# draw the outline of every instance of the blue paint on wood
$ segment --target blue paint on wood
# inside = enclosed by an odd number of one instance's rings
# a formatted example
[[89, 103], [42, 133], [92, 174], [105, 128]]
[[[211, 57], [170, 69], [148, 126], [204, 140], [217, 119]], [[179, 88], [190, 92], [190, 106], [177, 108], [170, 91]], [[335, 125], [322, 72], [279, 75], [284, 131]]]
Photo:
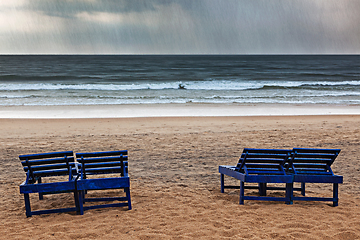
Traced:
[[[78, 201], [76, 192], [76, 182], [74, 176], [76, 176], [76, 172], [73, 154], [72, 150], [64, 152], [59, 152], [35, 154], [23, 155], [19, 156], [20, 160], [24, 160], [22, 164], [27, 177], [25, 181], [19, 186], [21, 194], [24, 194], [26, 216], [30, 217], [34, 215], [74, 211], [78, 211]], [[31, 193], [39, 193], [39, 199], [42, 200], [44, 194], [54, 194], [63, 193], [66, 192], [74, 192], [75, 208], [63, 208], [31, 211], [31, 205], [29, 195]], [[48, 183], [42, 183], [42, 177], [54, 177], [60, 175], [69, 175], [69, 181], [60, 181]]]
[[[225, 189], [239, 189], [239, 186], [225, 186], [224, 181], [224, 175], [230, 176], [240, 180], [240, 204], [244, 204], [244, 200], [272, 200], [272, 198], [266, 197], [266, 190], [285, 190], [286, 194], [286, 198], [279, 198], [275, 201], [284, 201], [289, 204], [292, 204], [293, 200], [312, 201], [332, 201], [334, 206], [338, 206], [338, 184], [343, 182], [343, 177], [333, 173], [331, 166], [340, 152], [340, 149], [325, 149], [303, 148], [294, 148], [293, 150], [263, 149], [249, 149], [245, 148], [236, 166], [219, 166], [219, 172], [221, 175], [221, 192], [223, 193]], [[305, 183], [333, 183], [333, 198], [315, 197], [305, 197]], [[244, 189], [258, 189], [260, 197], [256, 196], [244, 196]], [[286, 188], [266, 186], [266, 183], [286, 183]], [[254, 186], [245, 186], [244, 182], [258, 183], [258, 187]], [[301, 191], [302, 197], [294, 196], [293, 191]], [[296, 182], [302, 183], [300, 188], [294, 188], [293, 185]]]
[[[339, 154], [341, 150], [339, 149], [328, 149], [306, 148], [294, 148], [292, 152], [291, 156], [287, 170], [288, 174], [290, 174], [294, 176], [293, 182], [300, 182], [302, 191], [301, 190], [302, 197], [298, 197], [292, 196], [292, 200], [309, 201], [332, 201], [334, 206], [338, 206], [338, 184], [343, 182], [343, 177], [333, 173], [331, 166]], [[305, 197], [305, 183], [333, 183], [333, 198], [317, 197]]]
[[[293, 183], [293, 175], [287, 175], [285, 171], [284, 167], [290, 156], [292, 150], [280, 149], [261, 149], [245, 148], [236, 166], [219, 166], [219, 172], [221, 175], [221, 192], [224, 192], [224, 188], [235, 188], [235, 186], [224, 186], [224, 175], [230, 176], [240, 180], [240, 197], [239, 204], [244, 204], [244, 200], [254, 200], [277, 201], [283, 201], [288, 204], [291, 203], [291, 194], [292, 188], [288, 185]], [[273, 190], [273, 188], [268, 187], [266, 183], [283, 183], [287, 186], [283, 188], [276, 188], [276, 190], [285, 190], [285, 197], [266, 197], [267, 190]], [[261, 196], [245, 196], [245, 189], [254, 188], [253, 186], [246, 187], [244, 182], [251, 183], [258, 183], [259, 195]]]
[[[82, 201], [80, 201], [80, 208], [84, 210], [102, 208], [127, 206], [129, 210], [131, 210], [130, 185], [130, 179], [128, 175], [128, 153], [126, 149], [121, 151], [94, 152], [92, 153], [76, 153], [76, 159], [81, 165], [80, 169], [81, 173], [81, 177], [77, 182], [77, 188], [81, 193], [82, 197]], [[94, 190], [106, 190], [109, 189], [123, 189], [125, 193], [126, 197], [98, 198], [86, 198], [86, 192]], [[102, 205], [82, 206], [86, 202], [105, 202], [107, 201], [122, 201], [121, 203], [101, 204]], [[118, 173], [119, 177], [107, 177], [106, 174], [113, 174]], [[102, 175], [102, 177], [92, 178], [88, 178], [94, 175]]]

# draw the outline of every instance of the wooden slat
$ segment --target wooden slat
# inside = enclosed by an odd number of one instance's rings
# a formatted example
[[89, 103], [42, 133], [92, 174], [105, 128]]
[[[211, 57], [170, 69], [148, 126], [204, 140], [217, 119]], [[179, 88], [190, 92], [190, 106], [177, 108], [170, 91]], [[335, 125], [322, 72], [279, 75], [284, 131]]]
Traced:
[[[106, 162], [102, 163], [86, 163], [85, 165], [85, 169], [94, 168], [103, 168], [116, 166], [121, 168], [122, 167], [121, 162]], [[124, 161], [124, 165], [127, 166], [128, 164], [129, 163]]]
[[324, 159], [324, 160], [328, 159], [332, 159], [338, 155], [332, 154], [315, 154], [305, 153], [307, 154], [303, 153], [297, 153], [295, 154], [296, 158], [313, 159]]
[[285, 201], [289, 200], [284, 197], [269, 197], [263, 196], [265, 197], [261, 196], [262, 197], [254, 196], [243, 196], [243, 200], [249, 200], [266, 201]]
[[[32, 160], [28, 161], [31, 166], [39, 165], [50, 164], [61, 163], [65, 163], [67, 158], [68, 162], [74, 162], [74, 157], [67, 157], [66, 159], [64, 158], [54, 158], [38, 160]], [[26, 161], [23, 161], [21, 162], [23, 166], [27, 166], [28, 165]]]
[[[261, 158], [277, 159], [283, 159], [288, 155], [284, 154], [254, 154], [248, 153], [250, 154], [246, 155], [246, 158], [255, 158], [255, 159], [259, 158], [263, 159]], [[243, 156], [242, 158], [244, 158]]]
[[128, 206], [128, 203], [126, 202], [124, 202], [119, 203], [115, 203], [100, 205], [84, 206], [84, 210], [97, 209], [103, 208], [118, 207], [124, 207]]
[[108, 167], [110, 168], [94, 168], [86, 169], [86, 175], [97, 174], [104, 174], [117, 173], [121, 173], [122, 171], [123, 170], [119, 167], [112, 167], [114, 168]]
[[294, 167], [299, 168], [323, 168], [327, 169], [328, 165], [323, 163], [324, 164], [312, 163], [305, 163], [301, 162], [299, 163], [293, 163]]
[[328, 153], [339, 154], [341, 150], [342, 149], [325, 149], [309, 148], [293, 148], [293, 150], [299, 153], [305, 152], [306, 154], [306, 152], [319, 153]]
[[322, 169], [306, 168], [299, 168], [295, 170], [297, 171], [295, 172], [299, 172], [297, 173], [302, 172], [327, 172], [331, 173], [326, 169]]
[[284, 172], [278, 169], [247, 169], [247, 171], [249, 174], [262, 173], [262, 174], [266, 172], [269, 173], [271, 172], [273, 175], [273, 173], [280, 174], [284, 174]]
[[244, 151], [242, 152], [257, 153], [265, 153], [270, 154], [268, 153], [284, 154], [290, 153], [293, 150], [287, 149], [262, 149], [248, 148], [244, 148]]
[[263, 170], [265, 171], [256, 170], [258, 171], [248, 170], [248, 174], [271, 174], [269, 175], [273, 174], [277, 174], [278, 176], [278, 174], [282, 175], [284, 174], [283, 172], [278, 170], [277, 171]]
[[[266, 164], [270, 163], [274, 163], [278, 164], [284, 161], [284, 159], [280, 160], [282, 159], [267, 159], [255, 158], [257, 159], [253, 158], [254, 159], [250, 158], [246, 158], [245, 164], [248, 163], [266, 163]], [[242, 159], [241, 161], [243, 161]]]
[[297, 175], [298, 174], [313, 175], [332, 175], [332, 173], [330, 172], [323, 171], [319, 171], [303, 170], [296, 170]]
[[52, 158], [68, 156], [68, 157], [73, 156], [73, 151], [66, 151], [62, 152], [55, 152], [47, 153], [33, 154], [21, 155], [19, 156], [20, 160], [24, 160], [29, 159], [27, 160], [37, 159]]
[[[77, 161], [81, 163], [85, 163], [87, 166], [87, 163], [91, 163], [106, 162], [113, 162], [117, 161], [119, 162], [121, 161], [121, 157], [120, 156], [116, 156], [114, 157], [103, 157], [99, 158], [95, 157], [91, 158], [77, 158]], [[128, 160], [128, 156], [123, 156], [122, 159], [123, 161], [127, 161]]]
[[56, 209], [42, 210], [32, 211], [31, 214], [34, 215], [48, 214], [55, 213], [61, 213], [68, 212], [77, 211], [77, 208], [75, 207], [71, 207], [73, 208], [68, 208]]
[[86, 158], [89, 157], [93, 157], [108, 156], [122, 155], [120, 154], [124, 155], [122, 156], [128, 155], [128, 151], [126, 150], [122, 150], [120, 151], [112, 151], [100, 152], [84, 153], [76, 153], [76, 157], [77, 159], [82, 157]]
[[277, 164], [261, 164], [251, 163], [247, 163], [246, 166], [248, 169], [251, 168], [275, 168], [279, 169], [279, 165]]
[[295, 196], [294, 195], [293, 200], [309, 201], [335, 201], [338, 199], [333, 198], [317, 197], [299, 197]]
[[291, 161], [294, 163], [324, 163], [328, 165], [333, 161], [329, 159], [315, 159], [311, 158], [305, 159], [307, 158], [300, 158], [296, 157]]
[[[69, 173], [68, 169], [57, 169], [53, 170], [49, 170], [39, 171], [34, 171], [33, 173], [34, 177], [41, 177], [54, 176], [58, 176], [69, 175]], [[76, 174], [76, 170], [74, 168], [72, 171], [73, 174]]]
[[295, 182], [299, 182], [318, 183], [343, 183], [343, 177], [338, 175], [333, 175], [327, 174], [323, 175], [310, 175], [300, 174], [296, 174], [292, 176], [294, 177], [293, 181]]
[[[60, 163], [62, 164], [45, 165], [41, 165], [31, 166], [32, 171], [38, 171], [43, 170], [64, 169], [68, 169], [68, 165], [65, 163]], [[69, 163], [69, 166], [74, 167], [75, 165], [75, 163]], [[24, 171], [28, 171], [29, 168], [26, 166], [25, 168], [24, 166]]]

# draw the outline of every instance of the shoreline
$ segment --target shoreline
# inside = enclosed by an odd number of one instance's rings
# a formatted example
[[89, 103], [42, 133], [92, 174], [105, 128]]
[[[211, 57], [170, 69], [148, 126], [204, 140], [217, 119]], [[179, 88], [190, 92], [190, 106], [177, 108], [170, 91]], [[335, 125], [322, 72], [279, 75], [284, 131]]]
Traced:
[[305, 104], [240, 104], [133, 104], [129, 105], [69, 105], [37, 106], [0, 106], [0, 119], [62, 119], [85, 118], [127, 118], [150, 117], [211, 117], [254, 116], [282, 116], [337, 115], [360, 115], [360, 105], [327, 105], [323, 104], [319, 105]]

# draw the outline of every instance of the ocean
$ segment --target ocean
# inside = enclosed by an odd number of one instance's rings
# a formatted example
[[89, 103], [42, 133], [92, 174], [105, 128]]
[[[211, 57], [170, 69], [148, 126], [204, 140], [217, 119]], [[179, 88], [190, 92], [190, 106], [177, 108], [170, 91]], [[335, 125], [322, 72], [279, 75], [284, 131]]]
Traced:
[[5, 106], [32, 105], [65, 105], [142, 104], [183, 103], [192, 104], [204, 103], [209, 104], [217, 103], [234, 104], [305, 104], [360, 105], [360, 55], [0, 55], [0, 105]]

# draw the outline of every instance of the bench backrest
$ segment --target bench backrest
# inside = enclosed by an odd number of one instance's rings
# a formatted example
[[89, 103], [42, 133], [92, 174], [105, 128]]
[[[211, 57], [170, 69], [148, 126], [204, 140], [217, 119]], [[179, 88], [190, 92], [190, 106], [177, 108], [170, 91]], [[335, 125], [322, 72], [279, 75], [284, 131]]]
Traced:
[[81, 164], [82, 177], [86, 179], [86, 175], [102, 174], [106, 174], [119, 173], [123, 176], [128, 176], [128, 150], [122, 150], [120, 151], [94, 152], [90, 153], [76, 153], [76, 157], [77, 161]]
[[310, 174], [323, 175], [333, 175], [331, 168], [332, 164], [340, 152], [340, 149], [325, 149], [303, 148], [294, 148], [292, 153], [287, 171], [296, 174], [305, 174], [312, 175]]
[[265, 175], [276, 175], [280, 174], [283, 175], [285, 174], [284, 166], [285, 162], [290, 158], [291, 150], [283, 149], [264, 149], [244, 148], [243, 152], [241, 156], [237, 165], [237, 170], [244, 173], [248, 174]]
[[27, 172], [27, 182], [31, 183], [36, 182], [39, 178], [43, 177], [58, 176], [67, 175], [71, 178], [72, 175], [76, 174], [76, 169], [73, 155], [73, 151], [66, 151], [62, 152], [57, 152], [34, 154], [24, 155], [20, 155], [19, 157], [21, 161], [24, 171]]

